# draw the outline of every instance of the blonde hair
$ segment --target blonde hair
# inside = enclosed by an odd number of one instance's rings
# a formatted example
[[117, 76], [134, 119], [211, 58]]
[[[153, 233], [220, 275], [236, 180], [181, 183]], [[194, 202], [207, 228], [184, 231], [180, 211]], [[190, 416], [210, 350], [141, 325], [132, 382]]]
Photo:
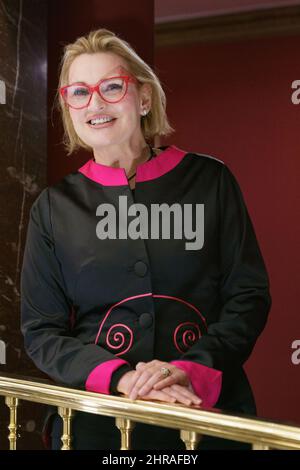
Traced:
[[[64, 53], [60, 65], [59, 88], [68, 84], [68, 80], [70, 67], [75, 58], [84, 53], [110, 52], [122, 57], [128, 65], [129, 71], [138, 81], [140, 85], [147, 83], [151, 85], [152, 95], [151, 111], [145, 116], [141, 117], [141, 129], [146, 141], [151, 141], [156, 136], [166, 136], [174, 132], [174, 130], [169, 123], [166, 113], [166, 97], [164, 91], [158, 78], [149, 65], [146, 64], [130, 45], [126, 41], [120, 39], [115, 33], [104, 28], [92, 31], [86, 36], [80, 37], [73, 43], [66, 45], [64, 49]], [[69, 155], [81, 147], [91, 151], [92, 149], [80, 139], [75, 130], [70, 115], [69, 111], [58, 90], [57, 95], [56, 103], [61, 114], [64, 130], [63, 143]]]

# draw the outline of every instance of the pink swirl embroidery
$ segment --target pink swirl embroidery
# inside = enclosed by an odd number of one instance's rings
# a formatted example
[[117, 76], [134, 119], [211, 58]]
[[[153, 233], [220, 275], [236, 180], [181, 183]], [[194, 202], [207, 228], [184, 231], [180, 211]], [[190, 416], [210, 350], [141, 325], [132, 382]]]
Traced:
[[192, 304], [180, 298], [172, 296], [166, 295], [157, 294], [153, 294], [153, 297], [162, 298], [173, 300], [177, 301], [183, 304], [184, 304], [195, 311], [201, 319], [204, 324], [204, 325], [207, 330], [207, 324], [205, 318], [197, 308]]
[[[105, 341], [107, 346], [113, 349], [119, 349], [125, 346], [125, 349], [116, 353], [116, 357], [124, 354], [131, 348], [133, 341], [133, 330], [124, 324], [119, 323], [111, 326], [108, 332], [107, 332]], [[177, 349], [180, 353], [184, 353], [201, 337], [201, 333], [199, 325], [193, 322], [185, 322], [177, 326], [173, 336], [174, 343]], [[180, 298], [168, 295], [156, 294], [150, 293], [141, 294], [125, 298], [110, 307], [101, 323], [94, 343], [97, 344], [101, 334], [104, 324], [106, 320], [113, 310], [113, 309], [126, 302], [145, 297], [161, 298], [180, 302], [196, 312], [198, 316], [201, 320], [205, 329], [207, 329], [207, 325], [205, 317], [201, 313], [194, 305]], [[115, 345], [111, 343], [110, 334], [111, 336], [111, 330], [117, 327], [123, 327], [129, 334], [129, 341], [121, 331], [115, 331], [113, 334], [113, 341], [120, 344]], [[181, 333], [180, 328], [189, 325], [194, 328], [196, 332], [190, 329]], [[182, 337], [181, 341], [186, 349], [185, 351], [179, 346], [178, 341], [180, 341], [180, 333]]]
[[[193, 322], [185, 322], [180, 324], [175, 328], [174, 335], [173, 334], [174, 343], [177, 349], [180, 353], [184, 353], [199, 339], [202, 337], [200, 330], [199, 325]], [[178, 343], [180, 339], [183, 344], [185, 348], [186, 349], [181, 348]], [[183, 328], [187, 327], [187, 324], [190, 328], [185, 331], [181, 332], [180, 330]], [[196, 331], [196, 332], [192, 330], [193, 327]]]
[[[130, 348], [131, 348], [133, 340], [133, 334], [132, 330], [128, 326], [124, 324], [118, 323], [119, 324], [112, 325], [108, 331], [106, 337], [106, 343], [110, 348], [115, 349], [120, 349], [124, 346], [126, 340], [124, 333], [123, 334], [120, 330], [118, 331], [112, 332], [112, 330], [118, 327], [122, 327], [129, 332], [129, 343], [126, 349], [117, 353], [114, 354], [117, 356], [125, 354]], [[111, 334], [113, 338], [112, 338], [114, 342], [118, 343], [120, 343], [115, 345], [111, 343], [110, 336]]]
[[[127, 326], [119, 323], [119, 324], [112, 325], [108, 332], [106, 336], [106, 344], [114, 349], [122, 347], [124, 344], [126, 339], [123, 333], [119, 332], [118, 331], [114, 333], [114, 340], [118, 342], [119, 336], [122, 340], [121, 346], [114, 346], [110, 344], [109, 336], [111, 329], [117, 326], [121, 326], [128, 330], [130, 335], [129, 344], [124, 351], [119, 352], [115, 355], [119, 356], [124, 354], [131, 348], [133, 340], [133, 334], [131, 329]], [[110, 315], [114, 308], [128, 301], [149, 296], [153, 295], [151, 293], [141, 294], [137, 295], [126, 298], [118, 302], [110, 307], [101, 323], [95, 340], [95, 344], [97, 344], [102, 330], [105, 322], [109, 315]]]

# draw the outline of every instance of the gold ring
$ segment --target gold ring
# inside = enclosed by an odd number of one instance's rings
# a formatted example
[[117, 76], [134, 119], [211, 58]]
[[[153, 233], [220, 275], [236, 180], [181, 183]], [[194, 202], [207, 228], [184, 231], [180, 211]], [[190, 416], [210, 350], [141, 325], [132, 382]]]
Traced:
[[162, 374], [164, 378], [169, 376], [170, 374], [171, 376], [171, 370], [169, 368], [163, 367], [161, 369], [161, 374]]

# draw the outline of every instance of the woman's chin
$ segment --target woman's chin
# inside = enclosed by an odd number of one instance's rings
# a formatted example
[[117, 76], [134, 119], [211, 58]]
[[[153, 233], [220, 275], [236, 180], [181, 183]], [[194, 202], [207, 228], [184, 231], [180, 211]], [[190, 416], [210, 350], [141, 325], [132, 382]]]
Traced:
[[119, 142], [119, 140], [115, 139], [106, 139], [102, 137], [101, 138], [97, 137], [99, 138], [87, 139], [85, 139], [84, 142], [90, 147], [94, 150], [112, 145], [117, 145]]

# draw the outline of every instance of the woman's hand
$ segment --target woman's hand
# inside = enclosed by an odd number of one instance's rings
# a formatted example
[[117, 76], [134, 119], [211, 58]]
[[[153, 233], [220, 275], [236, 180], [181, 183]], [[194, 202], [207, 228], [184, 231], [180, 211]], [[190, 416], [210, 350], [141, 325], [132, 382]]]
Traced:
[[[129, 392], [129, 397], [136, 400], [137, 396], [141, 397], [148, 393], [153, 388], [156, 390], [160, 390], [171, 385], [176, 384], [189, 387], [190, 383], [188, 376], [184, 371], [171, 364], [157, 360], [154, 360], [147, 363], [139, 362], [136, 366], [137, 373], [132, 382]], [[168, 377], [163, 377], [161, 371], [162, 366], [170, 369], [171, 373]]]
[[[136, 375], [136, 371], [129, 371], [122, 376], [117, 385], [117, 391], [125, 395], [125, 396], [129, 396], [132, 381], [134, 380]], [[165, 401], [165, 402], [174, 403], [176, 402], [176, 398], [167, 393], [163, 391], [161, 391], [151, 390], [148, 395], [143, 397], [145, 399]]]
[[[192, 388], [188, 388], [177, 384], [174, 384], [169, 387], [166, 387], [161, 390], [156, 390], [152, 389], [148, 394], [143, 395], [142, 399], [147, 400], [157, 400], [162, 402], [173, 403], [177, 402], [188, 406], [193, 405], [198, 405], [201, 403], [201, 399], [193, 393]], [[137, 371], [129, 371], [122, 376], [118, 383], [117, 388], [118, 391], [126, 396], [128, 396], [131, 384], [134, 378]]]
[[[188, 406], [194, 404], [198, 405], [201, 403], [201, 399], [195, 394], [189, 381], [186, 377], [184, 380], [180, 374], [178, 380], [189, 384], [183, 385], [174, 383], [168, 386], [164, 386], [165, 378], [156, 382], [155, 388], [151, 388], [148, 392], [144, 392], [142, 396], [138, 395], [143, 399], [157, 400], [172, 403], [178, 402]], [[140, 376], [141, 370], [144, 363], [139, 363], [138, 370], [128, 372], [121, 377], [117, 386], [117, 390], [130, 398], [130, 392], [139, 378]], [[166, 364], [159, 361], [162, 364]]]

